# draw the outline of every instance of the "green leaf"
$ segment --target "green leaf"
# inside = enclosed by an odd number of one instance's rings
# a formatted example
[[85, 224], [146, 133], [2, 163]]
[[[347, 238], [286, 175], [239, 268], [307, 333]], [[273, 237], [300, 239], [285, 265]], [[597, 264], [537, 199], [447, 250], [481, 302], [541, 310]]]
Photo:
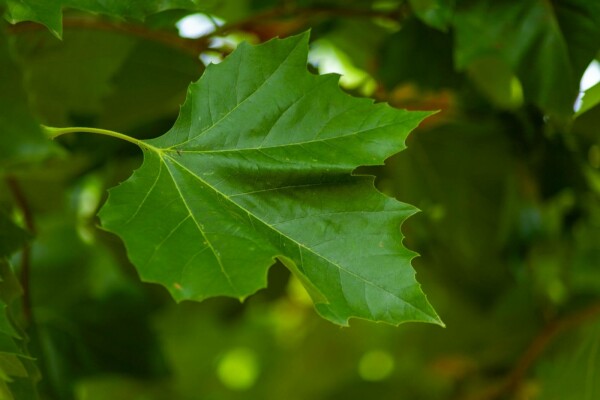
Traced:
[[0, 76], [0, 168], [24, 161], [35, 161], [47, 156], [52, 148], [50, 141], [45, 138], [37, 122], [30, 114], [27, 96], [22, 83], [22, 75], [12, 57], [7, 38], [0, 26]]
[[130, 0], [126, 1], [118, 0], [7, 0], [7, 9], [5, 15], [6, 19], [13, 24], [24, 21], [33, 21], [47, 26], [54, 35], [60, 38], [62, 34], [62, 8], [71, 8], [89, 12], [102, 14], [119, 18], [127, 18], [142, 19], [146, 16], [170, 9], [188, 9], [193, 10], [199, 8], [194, 0]]
[[71, 124], [74, 116], [94, 116], [101, 112], [103, 100], [112, 93], [111, 79], [117, 72], [137, 42], [136, 38], [114, 32], [80, 29], [65, 30], [63, 40], [59, 42], [42, 30], [35, 30], [15, 35], [15, 47], [27, 78], [26, 84], [30, 95], [32, 108], [40, 118], [44, 124], [59, 125]]
[[424, 22], [431, 26], [445, 31], [447, 29], [452, 17], [454, 9], [455, 0], [410, 0], [411, 7], [417, 16]]
[[600, 47], [600, 2], [584, 0], [560, 0], [553, 3], [557, 20], [568, 47], [569, 57], [575, 74], [577, 78], [581, 77], [591, 61], [596, 57]]
[[544, 358], [536, 369], [537, 378], [542, 383], [541, 398], [551, 400], [566, 400], [595, 399], [600, 396], [600, 380], [598, 380], [598, 372], [600, 368], [600, 323], [596, 322], [584, 326], [557, 343], [554, 347], [554, 353]]
[[149, 126], [157, 119], [174, 118], [185, 97], [185, 91], [190, 82], [197, 79], [203, 67], [197, 56], [162, 43], [129, 36], [121, 33], [90, 29], [65, 28], [63, 40], [59, 42], [42, 30], [22, 32], [15, 36], [15, 47], [23, 66], [33, 109], [44, 124], [56, 126], [78, 125], [84, 121], [89, 125], [96, 125], [129, 132], [140, 125]]
[[21, 296], [22, 291], [19, 283], [17, 279], [14, 275], [10, 266], [7, 260], [2, 258], [0, 261], [0, 353], [4, 353], [16, 355], [23, 355], [17, 344], [14, 340], [20, 338], [11, 321], [8, 314], [8, 307], [10, 303]]
[[580, 109], [577, 111], [576, 116], [578, 116], [593, 108], [600, 103], [600, 83], [599, 83], [587, 89], [584, 93]]
[[9, 256], [26, 242], [30, 236], [27, 232], [14, 224], [7, 216], [0, 212], [0, 257]]
[[22, 292], [20, 285], [7, 260], [0, 258], [0, 395], [0, 399], [36, 399], [35, 383], [37, 379], [37, 370], [32, 360], [26, 352], [23, 335], [15, 325], [9, 311], [10, 304], [21, 296]]
[[221, 64], [209, 66], [201, 79], [189, 87], [187, 99], [173, 128], [160, 138], [138, 142], [144, 150], [144, 163], [127, 182], [111, 190], [109, 200], [100, 213], [102, 225], [123, 238], [130, 258], [137, 267], [143, 280], [163, 284], [178, 301], [222, 295], [243, 298], [266, 286], [266, 272], [277, 257], [301, 278], [311, 294], [321, 315], [337, 324], [345, 324], [353, 317], [396, 324], [407, 321], [441, 322], [426, 299], [414, 277], [411, 260], [416, 254], [401, 245], [400, 224], [417, 210], [374, 190], [372, 177], [350, 175], [357, 166], [382, 164], [387, 157], [403, 149], [406, 136], [429, 113], [398, 110], [371, 100], [352, 98], [339, 90], [336, 75], [315, 76], [306, 72], [308, 33], [254, 47], [244, 43]]
[[481, 59], [491, 60], [494, 56], [511, 67], [521, 81], [525, 98], [541, 107], [547, 113], [563, 116], [572, 114], [574, 101], [578, 93], [579, 81], [584, 70], [600, 48], [600, 3], [581, 0], [565, 0], [549, 3], [539, 1], [517, 2], [501, 2], [490, 0], [462, 1], [456, 12], [453, 22], [455, 29], [455, 62], [458, 69], [467, 69], [469, 65]]
[[[402, 29], [388, 37], [381, 48], [380, 65], [377, 74], [386, 87], [393, 88], [397, 85], [410, 82], [423, 89], [438, 90], [446, 88], [459, 86], [460, 77], [454, 70], [452, 58], [452, 41], [450, 36], [427, 26], [414, 17], [403, 23]], [[427, 46], [423, 47], [422, 42], [427, 42]]]
[[[499, 108], [507, 109], [516, 108], [522, 105], [523, 100], [522, 95], [522, 88], [520, 82], [514, 74], [511, 67], [503, 60], [493, 56], [489, 58], [481, 57], [469, 65], [467, 69], [469, 78], [473, 81], [481, 93], [485, 95], [489, 100]], [[490, 79], [491, 75], [495, 79]]]
[[185, 97], [186, 89], [190, 82], [197, 80], [203, 70], [203, 66], [197, 57], [173, 48], [148, 41], [139, 41], [132, 50], [112, 79], [113, 91], [104, 101], [103, 111], [98, 122], [100, 126], [129, 131], [137, 126], [150, 123], [154, 120], [169, 118], [169, 123], [174, 119]]
[[376, 64], [376, 50], [380, 48], [383, 41], [389, 33], [389, 31], [372, 20], [350, 19], [338, 19], [332, 25], [330, 29], [320, 35], [318, 39], [325, 39], [330, 42], [349, 57], [351, 61], [356, 67], [366, 71], [371, 71]]

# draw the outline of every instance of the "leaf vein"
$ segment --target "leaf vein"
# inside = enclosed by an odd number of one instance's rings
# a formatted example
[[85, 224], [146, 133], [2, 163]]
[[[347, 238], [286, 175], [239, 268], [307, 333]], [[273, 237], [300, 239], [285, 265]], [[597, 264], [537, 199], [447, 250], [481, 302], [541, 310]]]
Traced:
[[[178, 193], [181, 198], [183, 203], [186, 208], [189, 215], [191, 217], [198, 229], [198, 230], [206, 241], [207, 245], [211, 250], [222, 272], [231, 288], [236, 292], [238, 292], [231, 279], [231, 278], [225, 269], [221, 259], [211, 242], [202, 228], [201, 224], [197, 221], [190, 208], [175, 178], [169, 168], [165, 163], [166, 168], [170, 175], [176, 189]], [[181, 166], [181, 164], [177, 163], [173, 158], [169, 157], [173, 162]], [[161, 162], [165, 162], [164, 161], [161, 156]]]
[[130, 218], [127, 219], [124, 224], [126, 225], [130, 223], [138, 214], [143, 206], [146, 202], [149, 197], [154, 190], [160, 178], [160, 176], [162, 172], [162, 163], [159, 163], [159, 169], [156, 178], [150, 188], [147, 192], [142, 200]]
[[272, 123], [270, 128], [257, 148], [262, 148], [264, 143], [267, 141], [270, 136], [275, 130], [275, 128], [280, 121], [285, 116], [298, 104], [305, 98], [310, 94], [329, 81], [326, 79], [319, 79], [316, 85], [315, 85], [299, 97], [295, 98], [280, 114], [274, 122]]
[[[240, 102], [216, 121], [213, 121], [211, 114], [211, 126], [206, 129], [196, 136], [183, 142], [171, 146], [164, 150], [168, 151], [178, 147], [184, 145], [193, 140], [202, 134], [206, 134], [220, 124], [224, 120], [241, 106], [258, 93], [276, 74], [289, 59], [299, 45], [300, 41], [288, 54], [285, 58], [275, 69], [256, 89]], [[209, 112], [210, 110], [210, 97], [211, 99], [210, 92], [207, 95], [209, 99]], [[210, 82], [207, 86], [209, 88], [210, 86]]]
[[412, 308], [428, 316], [429, 314], [403, 299], [398, 295], [392, 292], [386, 288], [368, 280], [362, 276], [353, 271], [349, 270], [320, 254], [289, 236], [278, 230], [272, 225], [252, 213], [231, 199], [230, 197], [219, 191], [214, 187], [173, 158], [167, 155], [164, 157], [169, 157], [173, 163], [177, 164], [194, 178], [206, 187], [210, 189], [230, 203], [268, 227], [280, 236], [286, 238], [291, 242], [306, 249], [309, 252], [322, 259], [331, 265], [337, 268], [340, 272], [344, 272], [353, 277], [392, 296]]
[[[184, 149], [178, 150], [178, 153], [201, 154], [232, 153], [250, 151], [254, 151], [270, 149], [281, 149], [290, 147], [316, 143], [330, 144], [330, 142], [369, 132], [380, 129], [403, 124], [402, 122], [397, 122], [357, 131], [344, 135], [321, 139], [313, 139], [301, 142], [289, 143], [281, 144], [273, 146], [263, 147], [244, 148], [240, 149], [236, 148], [217, 150], [186, 150]], [[164, 149], [165, 152], [176, 152], [172, 147]]]
[[149, 265], [152, 261], [153, 259], [162, 247], [172, 236], [181, 226], [186, 221], [191, 217], [191, 215], [187, 215], [163, 238], [159, 244], [155, 247], [151, 256], [146, 263], [146, 265]]

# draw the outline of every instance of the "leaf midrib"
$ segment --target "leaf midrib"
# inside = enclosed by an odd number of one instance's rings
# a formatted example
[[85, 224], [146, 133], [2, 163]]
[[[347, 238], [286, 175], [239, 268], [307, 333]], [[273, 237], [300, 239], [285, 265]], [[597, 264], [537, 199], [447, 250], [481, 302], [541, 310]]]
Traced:
[[[189, 207], [187, 202], [176, 180], [167, 164], [164, 162], [162, 157], [160, 157], [161, 163], [164, 163], [166, 168], [181, 199], [190, 217], [191, 217], [214, 256], [222, 272], [230, 286], [237, 294], [238, 292], [224, 266], [220, 257], [217, 253], [212, 243], [208, 238], [205, 233], [195, 216]], [[219, 193], [219, 192], [211, 187], [215, 192]], [[169, 158], [174, 161], [170, 156]]]
[[[366, 129], [352, 132], [346, 135], [342, 135], [333, 137], [318, 139], [314, 139], [300, 142], [280, 144], [278, 145], [263, 147], [236, 148], [216, 150], [211, 149], [205, 150], [188, 150], [176, 148], [180, 144], [163, 149], [153, 148], [161, 151], [159, 152], [183, 154], [211, 154], [244, 152], [245, 151], [255, 151], [273, 149], [284, 149], [290, 147], [300, 146], [308, 144], [319, 143], [323, 143], [340, 139], [342, 139], [380, 129], [384, 129], [390, 127], [398, 125], [403, 125], [407, 121], [402, 121], [373, 127]], [[394, 150], [396, 153], [398, 150]]]

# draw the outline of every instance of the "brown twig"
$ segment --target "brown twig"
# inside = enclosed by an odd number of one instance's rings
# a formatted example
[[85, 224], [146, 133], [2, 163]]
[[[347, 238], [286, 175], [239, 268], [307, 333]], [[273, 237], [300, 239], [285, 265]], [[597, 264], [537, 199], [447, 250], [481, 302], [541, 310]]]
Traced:
[[[86, 29], [121, 33], [152, 41], [171, 47], [178, 49], [195, 56], [207, 48], [207, 41], [183, 38], [173, 32], [150, 29], [142, 25], [133, 23], [115, 22], [106, 19], [100, 18], [81, 16], [65, 16], [63, 19], [63, 27], [66, 29]], [[16, 34], [47, 29], [43, 25], [32, 22], [22, 22], [8, 27], [8, 32]]]
[[[385, 11], [366, 9], [340, 8], [332, 7], [294, 7], [285, 5], [251, 15], [244, 19], [223, 25], [212, 32], [195, 39], [183, 38], [173, 32], [151, 29], [139, 24], [127, 22], [113, 21], [107, 19], [90, 16], [63, 16], [63, 27], [67, 29], [88, 29], [123, 33], [179, 49], [194, 56], [209, 48], [209, 43], [211, 38], [224, 35], [237, 30], [249, 29], [275, 21], [288, 18], [301, 19], [307, 19], [327, 17], [362, 18], [378, 18], [399, 21], [408, 15], [408, 9], [403, 7], [390, 11]], [[43, 25], [32, 22], [22, 22], [8, 27], [8, 32], [16, 34], [47, 29]]]
[[347, 8], [325, 7], [298, 7], [284, 6], [274, 8], [258, 13], [252, 15], [244, 19], [223, 25], [213, 32], [201, 38], [207, 38], [226, 34], [236, 30], [243, 30], [249, 27], [259, 25], [265, 24], [272, 21], [291, 17], [298, 19], [325, 17], [366, 18], [378, 18], [399, 21], [408, 15], [408, 9], [404, 7], [391, 11], [385, 11], [366, 9]]
[[590, 305], [569, 315], [551, 322], [546, 325], [538, 335], [534, 337], [530, 344], [503, 381], [498, 385], [481, 393], [473, 398], [479, 400], [497, 400], [514, 392], [521, 384], [526, 377], [529, 370], [552, 342], [563, 333], [572, 329], [596, 317], [600, 316], [600, 302], [595, 302]]
[[[31, 248], [28, 243], [23, 246], [22, 251], [20, 269], [20, 279], [23, 292], [23, 314], [26, 327], [32, 320], [32, 311], [30, 289], [30, 276]], [[33, 216], [27, 199], [19, 183], [16, 178], [10, 176], [6, 178], [6, 183], [14, 199], [17, 206], [22, 213], [25, 225], [29, 232], [34, 235], [36, 231]]]

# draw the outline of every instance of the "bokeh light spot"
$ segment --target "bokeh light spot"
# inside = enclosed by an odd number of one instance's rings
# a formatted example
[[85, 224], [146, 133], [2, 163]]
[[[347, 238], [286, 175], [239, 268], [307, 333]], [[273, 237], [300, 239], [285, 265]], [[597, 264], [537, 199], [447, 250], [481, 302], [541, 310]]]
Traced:
[[222, 357], [218, 365], [217, 370], [218, 377], [224, 385], [233, 390], [246, 390], [253, 386], [259, 374], [259, 367], [257, 358], [254, 352], [250, 349], [243, 347], [239, 347], [230, 350]]
[[394, 360], [391, 354], [387, 352], [379, 350], [374, 350], [368, 352], [363, 355], [359, 362], [358, 371], [362, 379], [369, 381], [380, 381], [390, 376], [394, 368]]

